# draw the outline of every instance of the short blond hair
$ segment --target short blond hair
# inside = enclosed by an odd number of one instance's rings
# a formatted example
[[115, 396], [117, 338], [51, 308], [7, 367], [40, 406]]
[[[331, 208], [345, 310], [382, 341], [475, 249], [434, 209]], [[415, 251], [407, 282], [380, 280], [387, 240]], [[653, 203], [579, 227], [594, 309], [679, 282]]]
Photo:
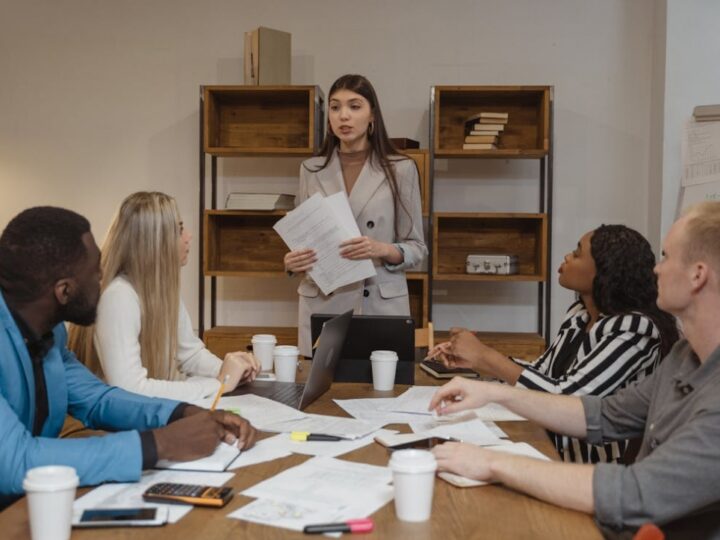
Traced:
[[720, 273], [720, 201], [709, 201], [696, 204], [688, 208], [683, 215], [687, 220], [685, 229], [684, 258], [687, 262], [692, 262], [703, 260], [710, 264], [715, 271]]

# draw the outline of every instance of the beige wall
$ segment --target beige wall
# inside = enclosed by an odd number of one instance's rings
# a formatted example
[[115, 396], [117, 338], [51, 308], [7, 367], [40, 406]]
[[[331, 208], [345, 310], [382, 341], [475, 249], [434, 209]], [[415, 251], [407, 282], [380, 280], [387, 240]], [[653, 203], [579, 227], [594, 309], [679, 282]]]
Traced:
[[[0, 224], [25, 207], [38, 204], [65, 205], [89, 216], [99, 242], [120, 199], [139, 189], [165, 190], [177, 197], [187, 225], [197, 232], [198, 85], [242, 83], [242, 32], [262, 24], [293, 33], [293, 83], [318, 84], [326, 90], [334, 78], [345, 72], [363, 72], [375, 83], [392, 136], [411, 136], [427, 144], [429, 86], [436, 84], [555, 84], [556, 122], [554, 268], [583, 232], [603, 222], [624, 222], [646, 233], [654, 9], [653, 0], [454, 0], [316, 1], [126, 0], [0, 1]], [[467, 164], [440, 163], [439, 206], [469, 198], [499, 210], [532, 209], [534, 165], [498, 162], [485, 172], [488, 193], [479, 192]], [[226, 285], [221, 313], [226, 322], [294, 324], [295, 318], [292, 282], [237, 280]], [[252, 159], [224, 163], [220, 172], [228, 179], [247, 175], [252, 185], [292, 186], [299, 160], [267, 161]], [[438, 327], [481, 320], [488, 291], [481, 291], [459, 306], [445, 300], [465, 296], [464, 289], [438, 289]], [[529, 300], [504, 288], [493, 302], [499, 306], [493, 324], [509, 330], [527, 318]], [[183, 273], [183, 298], [196, 319], [198, 250]], [[572, 296], [554, 286], [554, 327]], [[492, 177], [508, 174], [518, 181], [496, 182]]]

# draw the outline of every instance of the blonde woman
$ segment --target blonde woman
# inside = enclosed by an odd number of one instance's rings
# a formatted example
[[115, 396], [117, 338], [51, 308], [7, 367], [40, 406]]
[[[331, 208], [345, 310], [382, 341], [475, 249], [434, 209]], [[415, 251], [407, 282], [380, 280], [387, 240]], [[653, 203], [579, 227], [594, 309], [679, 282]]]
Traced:
[[76, 327], [71, 328], [70, 346], [89, 368], [106, 378], [109, 384], [143, 395], [190, 401], [214, 395], [227, 374], [229, 380], [224, 390], [232, 390], [239, 384], [254, 379], [260, 367], [252, 355], [242, 352], [228, 353], [222, 361], [206, 349], [202, 341], [195, 336], [189, 315], [180, 298], [180, 269], [187, 263], [191, 234], [184, 228], [174, 199], [166, 194], [155, 192], [138, 192], [125, 199], [113, 220], [102, 248], [102, 288], [95, 326], [86, 328]]

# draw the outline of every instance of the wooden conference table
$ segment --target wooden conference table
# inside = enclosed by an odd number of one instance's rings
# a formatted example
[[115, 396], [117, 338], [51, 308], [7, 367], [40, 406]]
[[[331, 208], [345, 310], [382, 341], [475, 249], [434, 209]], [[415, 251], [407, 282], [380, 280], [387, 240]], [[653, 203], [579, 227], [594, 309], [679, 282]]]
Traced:
[[[582, 513], [558, 508], [500, 486], [488, 486], [473, 488], [457, 488], [437, 478], [435, 487], [431, 521], [418, 524], [405, 523], [396, 519], [392, 501], [373, 514], [375, 532], [359, 538], [411, 538], [415, 540], [484, 538], [493, 539], [595, 539], [601, 536], [591, 517]], [[309, 456], [293, 455], [288, 457], [239, 469], [229, 483], [235, 488], [236, 494], [232, 501], [222, 509], [195, 508], [177, 523], [155, 528], [73, 529], [72, 540], [95, 539], [173, 539], [195, 538], [203, 540], [248, 538], [259, 539], [292, 538], [310, 538], [302, 533], [226, 518], [227, 514], [254, 500], [238, 493], [290, 467], [302, 464]], [[309, 413], [348, 416], [333, 400], [366, 397], [389, 397], [391, 392], [375, 392], [369, 383], [334, 383], [330, 391], [306, 409]], [[498, 422], [499, 426], [515, 441], [525, 441], [556, 460], [557, 455], [544, 430], [529, 422]], [[29, 525], [26, 502], [23, 498], [0, 514], [0, 537], [7, 540], [29, 539]], [[346, 460], [385, 466], [388, 460], [387, 451], [376, 443], [339, 457]], [[442, 383], [416, 368], [416, 385], [437, 385]], [[398, 395], [406, 390], [407, 386], [397, 385], [391, 394]], [[394, 425], [390, 428], [408, 432], [408, 425]], [[302, 379], [307, 372], [307, 367], [300, 372]], [[79, 494], [89, 491], [81, 488]]]

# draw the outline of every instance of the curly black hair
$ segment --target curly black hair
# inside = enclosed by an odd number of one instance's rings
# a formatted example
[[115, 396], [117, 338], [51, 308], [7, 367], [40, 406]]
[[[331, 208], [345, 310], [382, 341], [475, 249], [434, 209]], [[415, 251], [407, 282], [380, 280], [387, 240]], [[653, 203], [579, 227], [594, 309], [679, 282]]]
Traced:
[[590, 242], [591, 246], [591, 254], [594, 260], [596, 272], [592, 287], [592, 296], [598, 311], [608, 315], [624, 314], [633, 311], [640, 312], [648, 316], [658, 327], [661, 338], [661, 357], [665, 356], [679, 338], [676, 322], [672, 316], [658, 308], [656, 303], [658, 293], [657, 278], [653, 271], [656, 261], [649, 242], [638, 232], [623, 225], [602, 225], [593, 231]]
[[69, 276], [76, 265], [84, 260], [87, 250], [81, 237], [90, 230], [90, 224], [86, 218], [70, 210], [47, 206], [28, 208], [10, 221], [0, 236], [0, 286], [4, 292], [21, 302], [30, 302], [40, 297], [58, 280]]

